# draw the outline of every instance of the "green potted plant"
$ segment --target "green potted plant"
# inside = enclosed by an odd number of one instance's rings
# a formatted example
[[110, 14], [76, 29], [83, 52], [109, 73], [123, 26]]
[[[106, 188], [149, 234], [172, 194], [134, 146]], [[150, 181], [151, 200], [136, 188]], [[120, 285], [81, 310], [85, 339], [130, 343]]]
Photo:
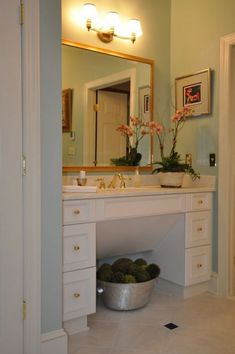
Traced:
[[176, 150], [176, 146], [179, 133], [182, 129], [188, 117], [192, 114], [192, 110], [185, 106], [181, 110], [177, 110], [175, 114], [171, 118], [172, 126], [169, 130], [169, 132], [172, 136], [172, 144], [170, 150], [170, 152], [166, 157], [164, 149], [165, 136], [166, 134], [164, 126], [158, 122], [152, 121], [148, 123], [149, 131], [150, 136], [156, 135], [159, 144], [160, 150], [161, 161], [157, 161], [153, 164], [161, 165], [153, 170], [153, 173], [160, 173], [160, 183], [162, 187], [181, 187], [184, 173], [188, 173], [193, 179], [200, 178], [199, 174], [195, 171], [189, 163], [182, 162], [180, 154]]
[[119, 258], [111, 264], [105, 263], [100, 266], [97, 272], [97, 277], [98, 293], [102, 293], [103, 302], [108, 307], [115, 310], [130, 310], [140, 308], [147, 304], [153, 289], [155, 280], [160, 275], [160, 270], [159, 266], [153, 263], [149, 264], [143, 258], [139, 258], [134, 261], [128, 258]]

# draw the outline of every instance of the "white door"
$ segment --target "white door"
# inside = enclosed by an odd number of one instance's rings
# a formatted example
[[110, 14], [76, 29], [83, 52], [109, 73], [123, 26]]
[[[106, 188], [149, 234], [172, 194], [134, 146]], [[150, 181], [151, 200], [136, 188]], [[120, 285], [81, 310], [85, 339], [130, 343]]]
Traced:
[[23, 328], [22, 311], [23, 289], [23, 254], [22, 250], [23, 246], [22, 227], [22, 175], [21, 171], [22, 145], [22, 119], [21, 74], [21, 30], [19, 20], [19, 0], [13, 0], [9, 1], [1, 1], [0, 22], [0, 45], [1, 49], [0, 72], [1, 91], [0, 98], [0, 204], [0, 308], [0, 352], [3, 354], [23, 354]]
[[116, 128], [121, 124], [126, 124], [127, 120], [127, 106], [128, 102], [127, 98], [127, 94], [104, 91], [98, 91], [98, 120], [97, 153], [97, 157], [98, 165], [110, 165], [110, 159], [125, 156], [126, 152], [126, 138], [116, 131]]

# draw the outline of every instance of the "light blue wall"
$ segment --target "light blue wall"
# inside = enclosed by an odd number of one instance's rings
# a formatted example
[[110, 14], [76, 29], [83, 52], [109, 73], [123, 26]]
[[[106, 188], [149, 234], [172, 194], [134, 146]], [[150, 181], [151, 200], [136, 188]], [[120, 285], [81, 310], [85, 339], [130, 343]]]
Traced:
[[41, 100], [40, 104], [41, 116], [41, 152], [42, 208], [42, 305], [42, 333], [47, 332], [61, 328], [62, 317], [62, 241], [61, 178], [61, 161], [62, 157], [61, 130], [61, 51], [60, 43], [61, 41], [60, 16], [60, 0], [40, 0], [40, 68], [41, 72], [40, 79], [41, 90], [40, 95]]
[[[202, 174], [209, 174], [217, 176], [218, 158], [218, 111], [219, 77], [220, 39], [224, 35], [235, 32], [235, 23], [234, 19], [235, 7], [235, 0], [197, 0], [196, 4], [185, 0], [171, 0], [171, 84], [174, 85], [174, 78], [196, 72], [210, 67], [212, 71], [212, 112], [209, 116], [205, 116], [191, 119], [185, 126], [180, 139], [179, 150], [183, 157], [187, 153], [192, 153], [193, 159], [193, 166]], [[216, 271], [218, 266], [217, 213], [217, 195], [215, 195], [215, 207], [213, 235], [213, 270]], [[216, 153], [217, 161], [217, 167], [209, 167], [209, 153]], [[174, 95], [173, 89], [171, 94]]]

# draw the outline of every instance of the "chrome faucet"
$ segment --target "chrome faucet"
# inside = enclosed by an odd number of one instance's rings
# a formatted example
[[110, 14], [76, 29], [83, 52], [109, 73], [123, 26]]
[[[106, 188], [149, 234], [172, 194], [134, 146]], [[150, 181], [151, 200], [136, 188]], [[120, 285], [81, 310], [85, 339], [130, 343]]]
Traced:
[[125, 177], [120, 173], [115, 174], [112, 178], [112, 179], [108, 185], [108, 188], [112, 188], [115, 189], [116, 187], [117, 181], [117, 177], [120, 181], [120, 188], [126, 188]]

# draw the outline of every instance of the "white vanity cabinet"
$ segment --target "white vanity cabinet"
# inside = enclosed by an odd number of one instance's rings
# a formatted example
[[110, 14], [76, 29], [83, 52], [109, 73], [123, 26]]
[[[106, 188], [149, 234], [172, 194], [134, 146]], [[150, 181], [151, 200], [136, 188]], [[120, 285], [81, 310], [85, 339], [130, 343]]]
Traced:
[[96, 294], [96, 257], [100, 259], [113, 256], [120, 256], [131, 253], [146, 252], [146, 260], [159, 264], [161, 271], [157, 284], [162, 289], [183, 297], [194, 295], [207, 290], [211, 274], [212, 194], [212, 189], [203, 188], [170, 190], [166, 189], [156, 188], [147, 192], [131, 193], [127, 191], [112, 192], [106, 191], [89, 194], [68, 193], [64, 194], [63, 209], [63, 223], [64, 257], [63, 274], [64, 284], [63, 313], [64, 327], [71, 334], [87, 327], [87, 315], [95, 312]]
[[78, 200], [74, 201], [64, 201], [63, 208], [63, 319], [65, 329], [71, 334], [83, 329], [87, 328], [87, 315], [95, 312], [96, 308], [96, 225], [94, 221], [94, 201], [86, 200], [81, 201]]
[[154, 251], [154, 256], [161, 269], [161, 278], [158, 285], [164, 290], [168, 290], [177, 295], [185, 297], [199, 293], [208, 289], [208, 282], [211, 276], [211, 256], [212, 248], [211, 244], [212, 234], [212, 193], [186, 194], [186, 208], [183, 216], [168, 233], [158, 248]]
[[194, 195], [189, 196], [189, 212], [186, 213], [185, 218], [185, 286], [196, 284], [210, 279], [211, 273], [211, 241], [212, 231], [211, 226], [212, 220], [212, 203], [211, 199], [212, 197], [210, 193], [206, 193], [202, 194]]

